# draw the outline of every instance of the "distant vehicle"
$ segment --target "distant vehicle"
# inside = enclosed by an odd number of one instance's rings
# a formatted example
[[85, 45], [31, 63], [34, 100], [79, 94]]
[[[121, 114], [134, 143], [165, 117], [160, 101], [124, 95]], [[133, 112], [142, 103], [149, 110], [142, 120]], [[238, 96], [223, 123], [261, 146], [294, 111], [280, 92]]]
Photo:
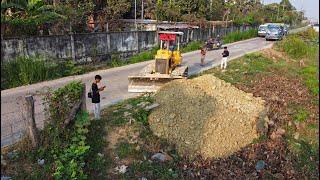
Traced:
[[284, 27], [284, 30], [286, 36], [289, 32], [289, 26], [285, 24], [283, 27]]
[[314, 24], [313, 27], [313, 29], [317, 32], [319, 32], [319, 24]]
[[279, 25], [280, 33], [281, 31], [282, 36], [285, 36], [286, 34], [284, 27], [285, 26]]
[[278, 25], [270, 24], [272, 25], [268, 25], [267, 28], [266, 32], [267, 31], [265, 38], [267, 41], [270, 40], [282, 40], [283, 38], [284, 32], [280, 26]]
[[206, 42], [205, 45], [207, 49], [207, 50], [211, 51], [212, 50], [221, 49], [223, 44], [222, 40], [220, 38], [216, 38], [213, 40], [211, 39]]
[[288, 24], [280, 23], [266, 23], [267, 26], [276, 26], [280, 28], [283, 34], [283, 36], [287, 35], [289, 31], [289, 25]]
[[265, 37], [266, 35], [267, 24], [262, 24], [264, 25], [260, 25], [258, 29], [258, 36], [261, 37]]

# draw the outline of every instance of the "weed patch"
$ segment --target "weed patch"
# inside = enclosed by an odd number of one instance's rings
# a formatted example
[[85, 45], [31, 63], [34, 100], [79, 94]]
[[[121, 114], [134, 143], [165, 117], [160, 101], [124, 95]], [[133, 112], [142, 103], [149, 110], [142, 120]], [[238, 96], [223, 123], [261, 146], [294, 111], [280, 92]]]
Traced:
[[309, 116], [309, 112], [305, 109], [300, 107], [300, 108], [297, 109], [293, 117], [294, 117], [294, 121], [298, 122], [302, 122], [306, 121]]
[[199, 50], [202, 45], [203, 47], [203, 42], [201, 41], [194, 41], [189, 43], [186, 45], [187, 46], [181, 48], [181, 52], [184, 53], [193, 51], [198, 50]]
[[81, 74], [85, 71], [78, 66], [76, 66], [74, 62], [70, 60], [62, 62], [51, 60], [46, 60], [42, 57], [19, 57], [15, 59], [2, 64], [1, 69], [1, 90], [35, 83], [43, 81], [71, 75], [76, 75]]
[[304, 80], [306, 85], [315, 96], [319, 95], [319, 78], [318, 80], [319, 72], [319, 68], [316, 66], [310, 66], [303, 68], [300, 72]]
[[127, 142], [120, 142], [120, 143], [116, 145], [116, 152], [120, 159], [126, 158], [133, 155], [137, 154], [137, 150], [136, 152], [134, 145], [130, 144]]
[[241, 31], [232, 32], [228, 34], [224, 37], [223, 38], [223, 42], [226, 43], [230, 43], [243, 40], [252, 38], [257, 36], [258, 31], [255, 29], [251, 29], [246, 31], [241, 32]]
[[318, 179], [315, 177], [319, 177], [318, 167], [319, 157], [319, 152], [316, 148], [312, 147], [309, 143], [302, 140], [289, 139], [288, 141], [290, 150], [293, 153], [296, 160], [295, 163], [296, 169], [298, 169], [300, 173], [304, 174], [311, 179]]

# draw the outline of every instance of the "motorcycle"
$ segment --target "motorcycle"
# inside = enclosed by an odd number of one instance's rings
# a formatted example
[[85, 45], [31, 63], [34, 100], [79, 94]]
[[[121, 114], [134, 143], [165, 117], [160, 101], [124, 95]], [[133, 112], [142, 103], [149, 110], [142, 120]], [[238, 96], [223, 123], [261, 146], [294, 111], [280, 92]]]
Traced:
[[207, 41], [206, 46], [208, 50], [212, 50], [221, 49], [223, 44], [222, 45], [222, 41], [216, 41], [212, 42], [208, 42]]

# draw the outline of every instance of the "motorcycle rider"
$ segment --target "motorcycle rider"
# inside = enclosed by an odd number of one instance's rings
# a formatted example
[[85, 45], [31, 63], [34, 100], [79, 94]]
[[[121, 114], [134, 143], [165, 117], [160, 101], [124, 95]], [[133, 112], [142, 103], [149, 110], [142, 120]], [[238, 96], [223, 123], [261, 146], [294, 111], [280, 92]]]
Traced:
[[214, 43], [212, 38], [211, 38], [207, 41], [206, 46], [208, 49], [211, 49], [213, 44]]
[[220, 44], [221, 39], [219, 34], [218, 34], [215, 39], [215, 42], [218, 43], [219, 42]]

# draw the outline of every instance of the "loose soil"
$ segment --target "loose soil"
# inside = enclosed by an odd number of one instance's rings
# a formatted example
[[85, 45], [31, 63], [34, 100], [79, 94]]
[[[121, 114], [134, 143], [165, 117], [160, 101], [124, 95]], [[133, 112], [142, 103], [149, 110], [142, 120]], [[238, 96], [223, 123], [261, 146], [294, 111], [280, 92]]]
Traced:
[[179, 80], [166, 84], [155, 96], [156, 102], [160, 104], [160, 107], [154, 110], [149, 117], [150, 129], [158, 136], [166, 139], [177, 146], [178, 151], [181, 155], [194, 156], [199, 154], [206, 158], [219, 157], [225, 157], [239, 150], [249, 144], [255, 139], [264, 131], [265, 127], [266, 108], [264, 106], [264, 101], [260, 98], [256, 98], [251, 94], [246, 93], [223, 81], [211, 75], [206, 75], [190, 80]]

